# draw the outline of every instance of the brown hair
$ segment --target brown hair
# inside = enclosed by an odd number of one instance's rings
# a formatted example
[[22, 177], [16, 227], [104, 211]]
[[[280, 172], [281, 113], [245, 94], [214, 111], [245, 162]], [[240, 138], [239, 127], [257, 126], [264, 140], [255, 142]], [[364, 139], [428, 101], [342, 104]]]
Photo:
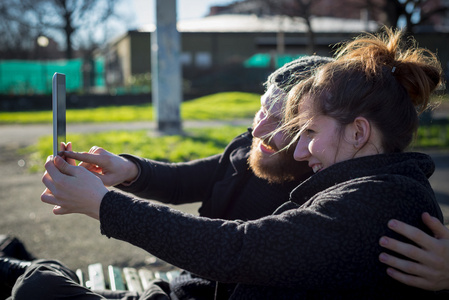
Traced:
[[349, 124], [358, 116], [363, 116], [382, 133], [382, 147], [385, 152], [402, 152], [411, 142], [418, 126], [418, 114], [422, 112], [428, 107], [431, 94], [442, 81], [442, 68], [434, 53], [418, 47], [412, 39], [408, 47], [402, 42], [402, 32], [384, 28], [384, 34], [365, 34], [348, 43], [339, 49], [336, 54], [336, 60], [321, 67], [313, 77], [295, 86], [290, 92], [287, 107], [285, 129], [293, 130], [307, 121], [301, 109], [302, 101], [306, 95], [313, 98], [313, 114], [324, 115], [334, 118], [343, 126]]

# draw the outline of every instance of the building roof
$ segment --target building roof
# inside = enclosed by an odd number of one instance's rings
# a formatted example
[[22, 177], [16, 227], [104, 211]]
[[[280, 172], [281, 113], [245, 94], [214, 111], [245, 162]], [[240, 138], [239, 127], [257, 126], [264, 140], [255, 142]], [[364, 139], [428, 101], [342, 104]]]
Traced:
[[[273, 32], [277, 32], [281, 31], [294, 33], [307, 31], [307, 27], [303, 19], [298, 17], [292, 18], [284, 16], [262, 16], [233, 14], [208, 16], [200, 19], [182, 20], [178, 21], [177, 26], [179, 32]], [[365, 21], [361, 19], [343, 19], [327, 17], [312, 17], [311, 22], [313, 31], [317, 33], [321, 32], [334, 33], [350, 33], [366, 31], [375, 31], [379, 26], [377, 22], [373, 21]], [[141, 27], [138, 31], [151, 32], [155, 30], [155, 24], [149, 24]]]

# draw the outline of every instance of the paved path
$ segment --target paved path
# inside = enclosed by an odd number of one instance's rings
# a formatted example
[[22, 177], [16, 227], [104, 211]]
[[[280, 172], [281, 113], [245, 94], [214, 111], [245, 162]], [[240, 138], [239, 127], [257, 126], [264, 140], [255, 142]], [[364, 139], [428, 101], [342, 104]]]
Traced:
[[[52, 124], [10, 125], [0, 125], [0, 147], [5, 146], [11, 147], [15, 146], [19, 146], [21, 147], [30, 145], [36, 142], [39, 137], [52, 134]], [[78, 133], [95, 132], [111, 130], [134, 130], [145, 129], [156, 132], [156, 126], [155, 122], [136, 122], [122, 123], [117, 122], [113, 123], [93, 123], [67, 124], [67, 133]], [[208, 127], [215, 127], [225, 125], [232, 125], [251, 126], [252, 122], [252, 119], [237, 119], [239, 120], [225, 121], [183, 121], [183, 128]]]

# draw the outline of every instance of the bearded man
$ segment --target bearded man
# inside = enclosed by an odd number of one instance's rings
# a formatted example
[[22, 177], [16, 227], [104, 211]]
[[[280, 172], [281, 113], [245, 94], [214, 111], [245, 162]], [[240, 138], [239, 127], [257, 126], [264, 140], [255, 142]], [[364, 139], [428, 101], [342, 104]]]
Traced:
[[[294, 161], [292, 152], [295, 147], [286, 148], [291, 138], [280, 132], [276, 132], [282, 121], [282, 110], [289, 91], [298, 82], [309, 77], [315, 68], [330, 61], [330, 58], [311, 56], [298, 59], [285, 65], [270, 75], [265, 85], [267, 89], [261, 99], [261, 106], [253, 121], [253, 127], [230, 142], [222, 154], [183, 163], [165, 163], [128, 154], [115, 155], [99, 147], [92, 147], [88, 153], [65, 152], [65, 157], [82, 161], [82, 165], [98, 175], [106, 186], [112, 186], [141, 198], [155, 200], [168, 204], [180, 204], [200, 202], [199, 215], [210, 218], [252, 220], [271, 214], [284, 202], [288, 201], [291, 190], [313, 173], [305, 162]], [[173, 294], [179, 299], [215, 299], [227, 299], [234, 288], [233, 284], [220, 283], [201, 278], [187, 272], [183, 272], [171, 282], [157, 281], [141, 295], [127, 291], [92, 291], [77, 283], [76, 274], [57, 261], [45, 261], [35, 260], [30, 268], [35, 272], [42, 272], [44, 276], [34, 276], [54, 281], [52, 292], [61, 295], [81, 295], [101, 299], [112, 297], [116, 299], [156, 299]], [[0, 258], [0, 264], [4, 271], [0, 276], [6, 289], [10, 291], [16, 280], [31, 264], [9, 258]], [[27, 280], [23, 275], [14, 288], [23, 291], [20, 287]]]

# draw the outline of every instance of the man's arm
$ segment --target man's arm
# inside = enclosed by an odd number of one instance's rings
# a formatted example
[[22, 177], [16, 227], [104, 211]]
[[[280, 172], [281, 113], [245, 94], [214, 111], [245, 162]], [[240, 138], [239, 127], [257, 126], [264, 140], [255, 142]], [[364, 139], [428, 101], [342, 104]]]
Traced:
[[165, 163], [126, 154], [120, 156], [96, 146], [91, 148], [88, 153], [81, 153], [66, 151], [64, 156], [81, 161], [80, 166], [82, 166], [100, 178], [105, 186], [115, 186], [124, 191], [132, 193], [142, 198], [157, 200], [165, 203], [178, 204], [195, 202], [204, 200], [209, 190], [209, 186], [218, 165], [221, 155], [217, 155], [184, 163]]
[[380, 245], [385, 248], [393, 251], [412, 260], [401, 259], [383, 252], [379, 257], [380, 261], [390, 266], [387, 270], [388, 275], [397, 280], [408, 285], [428, 290], [438, 291], [441, 290], [449, 290], [449, 229], [444, 226], [438, 219], [431, 216], [427, 212], [422, 215], [423, 223], [430, 228], [434, 234], [434, 238], [417, 228], [397, 220], [389, 220], [388, 227], [394, 231], [406, 237], [418, 245], [420, 247], [398, 241], [394, 239], [384, 236], [379, 241]]
[[64, 152], [64, 156], [69, 159], [82, 161], [79, 165], [88, 170], [100, 178], [105, 186], [113, 186], [125, 182], [135, 180], [139, 174], [139, 170], [136, 164], [124, 158], [114, 154], [97, 146], [93, 146], [88, 152], [80, 153], [82, 152], [72, 152], [70, 147]]
[[140, 176], [130, 185], [117, 185], [116, 188], [128, 192], [145, 199], [153, 199], [165, 203], [176, 204], [180, 204], [204, 201], [208, 195], [221, 155], [217, 155], [188, 162], [174, 163], [161, 162], [129, 155], [120, 155], [140, 167]]

